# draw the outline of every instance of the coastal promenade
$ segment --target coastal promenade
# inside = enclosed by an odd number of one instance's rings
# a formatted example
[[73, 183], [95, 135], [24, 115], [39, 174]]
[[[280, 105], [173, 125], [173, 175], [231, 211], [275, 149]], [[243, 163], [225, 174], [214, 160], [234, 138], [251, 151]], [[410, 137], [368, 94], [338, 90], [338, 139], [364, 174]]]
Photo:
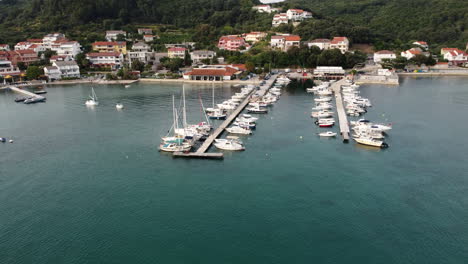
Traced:
[[176, 79], [166, 79], [144, 78], [138, 80], [143, 83], [175, 83], [179, 84], [179, 83], [200, 84], [226, 84], [230, 85], [241, 84], [245, 85], [254, 84], [258, 84], [259, 80], [258, 77], [257, 77], [247, 80], [241, 80], [237, 79], [235, 80], [213, 81], [188, 80], [182, 78]]
[[336, 107], [338, 118], [340, 129], [340, 134], [342, 135], [343, 141], [345, 143], [349, 141], [350, 135], [350, 130], [344, 106], [341, 91], [341, 86], [345, 84], [346, 79], [342, 79], [342, 80], [336, 82], [332, 84], [331, 88], [335, 95]]
[[196, 152], [185, 153], [181, 152], [176, 152], [172, 155], [175, 157], [196, 158], [209, 159], [222, 159], [224, 154], [220, 153], [206, 153], [216, 139], [220, 136], [227, 127], [231, 124], [250, 102], [254, 102], [258, 100], [265, 95], [267, 91], [271, 88], [277, 77], [277, 75], [274, 75], [263, 85], [257, 90], [252, 91], [244, 100], [227, 118], [205, 141], [198, 149]]

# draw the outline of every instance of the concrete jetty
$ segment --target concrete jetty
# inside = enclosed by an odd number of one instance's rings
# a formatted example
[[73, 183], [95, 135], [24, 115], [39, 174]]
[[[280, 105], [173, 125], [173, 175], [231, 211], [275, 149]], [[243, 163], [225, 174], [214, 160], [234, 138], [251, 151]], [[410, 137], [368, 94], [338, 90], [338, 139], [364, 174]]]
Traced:
[[14, 86], [9, 86], [8, 88], [13, 91], [17, 93], [19, 93], [26, 96], [26, 97], [43, 98], [44, 98], [44, 97], [33, 93], [19, 88]]
[[344, 142], [348, 142], [350, 137], [350, 131], [349, 124], [345, 110], [341, 91], [341, 86], [345, 84], [345, 79], [332, 83], [331, 88], [335, 95], [336, 107], [339, 122], [340, 130], [340, 134], [342, 135], [343, 141]]
[[206, 153], [216, 139], [220, 136], [223, 132], [235, 119], [244, 109], [250, 102], [256, 101], [266, 94], [266, 93], [276, 80], [277, 76], [278, 75], [274, 75], [268, 80], [257, 90], [252, 91], [233, 112], [231, 112], [224, 122], [210, 135], [198, 149], [196, 152], [185, 153], [181, 152], [177, 152], [173, 153], [174, 157], [196, 158], [205, 159], [223, 159], [223, 153]]

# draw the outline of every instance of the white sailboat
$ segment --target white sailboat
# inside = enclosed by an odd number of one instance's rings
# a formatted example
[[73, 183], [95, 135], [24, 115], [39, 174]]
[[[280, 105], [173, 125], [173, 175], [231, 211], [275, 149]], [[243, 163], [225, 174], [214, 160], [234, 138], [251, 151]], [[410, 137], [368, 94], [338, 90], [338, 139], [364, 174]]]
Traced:
[[183, 152], [188, 151], [191, 149], [191, 145], [187, 142], [185, 141], [184, 137], [176, 134], [175, 132], [178, 128], [178, 119], [177, 110], [175, 109], [174, 96], [173, 97], [173, 124], [171, 129], [169, 132], [172, 130], [174, 131], [174, 135], [172, 136], [167, 136], [162, 138], [162, 141], [159, 147], [160, 151], [171, 152]]
[[212, 90], [212, 106], [211, 110], [208, 114], [209, 118], [212, 119], [218, 119], [216, 120], [226, 119], [227, 115], [224, 111], [223, 109], [215, 108], [214, 90], [214, 85], [213, 83]]
[[90, 88], [92, 89], [91, 94], [89, 97], [91, 98], [89, 99], [85, 102], [86, 107], [87, 106], [97, 106], [99, 104], [97, 96], [94, 90], [94, 88]]

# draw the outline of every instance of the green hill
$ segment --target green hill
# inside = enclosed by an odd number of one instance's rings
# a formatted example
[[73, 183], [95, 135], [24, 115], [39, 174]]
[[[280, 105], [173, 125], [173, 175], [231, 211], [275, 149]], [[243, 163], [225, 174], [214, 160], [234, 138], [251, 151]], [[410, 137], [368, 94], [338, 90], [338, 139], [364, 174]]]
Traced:
[[[77, 0], [1, 0], [0, 5], [0, 42], [14, 43], [28, 37], [38, 37], [53, 31], [62, 31], [75, 38], [85, 42], [99, 38], [104, 30], [123, 28], [135, 25], [163, 24], [172, 25], [174, 29], [187, 29], [197, 40], [208, 42], [220, 34], [235, 33], [251, 30], [266, 30], [270, 28], [271, 15], [257, 14], [251, 10], [251, 6], [259, 2], [255, 0]], [[468, 5], [465, 0], [311, 0], [289, 0], [277, 5], [287, 8], [296, 7], [310, 10], [316, 15], [317, 19], [307, 21], [293, 31], [306, 38], [329, 37], [335, 35], [347, 35], [356, 43], [373, 43], [379, 48], [398, 48], [413, 40], [424, 40], [433, 45], [452, 45], [463, 48], [468, 40]]]

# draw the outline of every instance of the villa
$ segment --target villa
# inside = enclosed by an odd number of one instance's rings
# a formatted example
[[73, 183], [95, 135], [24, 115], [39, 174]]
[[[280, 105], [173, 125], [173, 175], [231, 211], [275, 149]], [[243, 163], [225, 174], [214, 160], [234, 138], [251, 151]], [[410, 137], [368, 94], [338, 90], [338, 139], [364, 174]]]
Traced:
[[382, 51], [375, 52], [374, 55], [374, 62], [376, 63], [380, 63], [385, 59], [390, 59], [388, 60], [395, 59], [396, 59], [396, 55], [394, 52], [387, 50], [380, 50]]
[[221, 49], [232, 51], [238, 51], [243, 47], [248, 48], [249, 44], [245, 42], [244, 38], [240, 36], [236, 35], [229, 35], [227, 36], [223, 36], [219, 39], [218, 44], [218, 48]]
[[126, 44], [125, 42], [95, 42], [92, 44], [92, 48], [94, 51], [101, 52], [108, 52], [106, 53], [112, 52], [116, 52], [120, 53], [125, 54], [127, 53]]
[[106, 40], [110, 42], [115, 41], [116, 41], [119, 35], [123, 35], [125, 38], [127, 34], [125, 31], [119, 30], [113, 30], [111, 31], [106, 31], [106, 37], [105, 35]]
[[286, 51], [295, 46], [295, 47], [299, 47], [301, 39], [300, 36], [294, 35], [275, 35], [277, 36], [272, 36], [271, 39], [270, 44], [272, 48], [276, 48], [282, 50], [282, 51]]
[[119, 69], [122, 65], [124, 58], [123, 59], [123, 54], [118, 52], [102, 52], [98, 53], [89, 53], [85, 56], [90, 62], [93, 67], [108, 67], [112, 69], [113, 70]]
[[187, 49], [182, 47], [173, 47], [168, 49], [168, 57], [171, 58], [179, 58], [184, 59], [186, 54], [185, 54]]

